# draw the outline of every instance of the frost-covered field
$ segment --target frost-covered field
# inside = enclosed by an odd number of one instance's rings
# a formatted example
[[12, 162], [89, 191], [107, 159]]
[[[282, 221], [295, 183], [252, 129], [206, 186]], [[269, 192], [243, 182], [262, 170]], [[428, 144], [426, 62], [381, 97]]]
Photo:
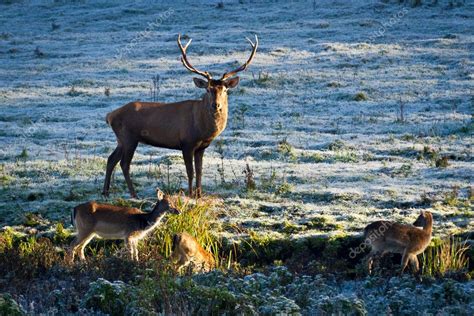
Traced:
[[[296, 225], [303, 225], [314, 216], [323, 214], [338, 223], [343, 231], [359, 231], [368, 221], [379, 218], [413, 221], [419, 209], [432, 210], [436, 217], [435, 235], [474, 228], [471, 210], [445, 200], [452, 193], [465, 200], [469, 194], [472, 177], [473, 35], [473, 1], [451, 8], [442, 1], [436, 5], [417, 7], [372, 1], [343, 1], [255, 2], [230, 1], [220, 10], [212, 2], [172, 3], [141, 2], [137, 4], [96, 2], [57, 4], [45, 3], [2, 5], [1, 23], [0, 78], [2, 172], [1, 223], [14, 223], [22, 211], [42, 213], [46, 218], [65, 220], [71, 207], [79, 201], [100, 198], [106, 159], [115, 146], [114, 134], [104, 121], [106, 113], [132, 100], [150, 100], [151, 76], [161, 75], [158, 100], [168, 101], [200, 97], [201, 91], [194, 87], [191, 76], [180, 63], [176, 40], [177, 33], [189, 35], [194, 41], [188, 53], [195, 64], [219, 74], [244, 61], [250, 51], [243, 37], [258, 33], [261, 48], [249, 71], [241, 75], [242, 83], [229, 98], [230, 116], [227, 129], [207, 151], [204, 169], [205, 193], [223, 196], [229, 208], [237, 210], [232, 220], [261, 230], [286, 220]], [[185, 170], [179, 152], [159, 149], [141, 145], [132, 164], [133, 179], [138, 184], [140, 197], [152, 198], [156, 185], [185, 186]], [[252, 170], [257, 187], [254, 192], [246, 193], [243, 170], [247, 162]], [[117, 167], [114, 196], [128, 197], [121, 172]], [[435, 167], [436, 159], [448, 156], [448, 168]], [[316, 233], [301, 226], [301, 234]], [[103, 93], [106, 88], [111, 89], [109, 98]], [[401, 122], [400, 107], [405, 114]]]
[[[22, 224], [26, 213], [38, 213], [51, 222], [61, 221], [69, 225], [70, 208], [85, 200], [100, 199], [107, 157], [115, 147], [115, 138], [104, 117], [108, 112], [130, 101], [151, 99], [152, 76], [160, 75], [158, 101], [169, 101], [199, 98], [202, 93], [192, 84], [192, 75], [181, 65], [176, 40], [178, 32], [194, 39], [188, 54], [194, 65], [219, 75], [245, 61], [250, 50], [244, 38], [258, 33], [260, 44], [256, 58], [247, 72], [241, 74], [241, 83], [229, 97], [229, 119], [227, 129], [205, 152], [203, 181], [205, 193], [221, 198], [228, 215], [222, 221], [237, 224], [224, 237], [240, 239], [252, 231], [278, 239], [333, 234], [357, 235], [369, 221], [382, 218], [412, 223], [420, 210], [430, 210], [435, 216], [434, 236], [473, 232], [474, 216], [471, 203], [473, 167], [472, 148], [474, 89], [474, 1], [424, 1], [417, 7], [395, 1], [224, 1], [222, 8], [214, 1], [178, 1], [168, 2], [87, 1], [71, 2], [35, 1], [0, 5], [0, 179], [2, 185], [0, 199], [0, 222], [1, 226]], [[132, 166], [132, 176], [140, 197], [153, 202], [156, 186], [174, 191], [186, 187], [185, 169], [180, 153], [141, 145], [136, 152]], [[112, 198], [129, 198], [121, 171], [116, 168]], [[244, 171], [248, 163], [256, 186], [252, 189]]]

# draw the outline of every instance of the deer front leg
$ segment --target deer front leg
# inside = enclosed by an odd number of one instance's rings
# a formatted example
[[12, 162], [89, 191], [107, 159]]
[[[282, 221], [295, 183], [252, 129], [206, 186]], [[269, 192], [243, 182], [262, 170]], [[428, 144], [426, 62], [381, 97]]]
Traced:
[[205, 149], [200, 149], [202, 150], [197, 150], [194, 154], [195, 165], [196, 173], [196, 198], [200, 198], [202, 193], [202, 186], [201, 188], [202, 182], [201, 183], [202, 177], [203, 157]]
[[193, 157], [194, 151], [192, 150], [187, 149], [183, 149], [183, 157], [185, 164], [187, 173], [188, 181], [188, 193], [191, 198], [193, 195], [193, 186], [192, 188], [194, 172], [193, 161]]
[[408, 263], [410, 259], [410, 255], [409, 255], [406, 250], [403, 254], [401, 263], [401, 267], [400, 276], [402, 276], [405, 269], [408, 264]]
[[84, 250], [88, 243], [94, 238], [94, 234], [92, 233], [84, 233], [82, 234], [78, 234], [75, 240], [74, 241], [72, 246], [71, 263], [74, 261], [75, 255], [79, 250], [79, 256], [81, 261], [85, 261], [85, 257]]
[[135, 253], [136, 249], [135, 240], [134, 240], [129, 236], [125, 238], [125, 242], [128, 250], [129, 252], [130, 258], [133, 262], [135, 259]]

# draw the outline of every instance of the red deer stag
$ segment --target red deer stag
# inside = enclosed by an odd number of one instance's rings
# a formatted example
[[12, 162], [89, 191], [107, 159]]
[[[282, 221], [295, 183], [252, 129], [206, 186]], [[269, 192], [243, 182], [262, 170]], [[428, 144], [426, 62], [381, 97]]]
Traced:
[[131, 196], [137, 197], [130, 176], [130, 164], [139, 142], [157, 147], [179, 150], [182, 151], [188, 178], [189, 195], [193, 197], [193, 189], [192, 185], [194, 173], [193, 158], [196, 170], [196, 196], [201, 197], [201, 187], [202, 167], [204, 151], [210, 144], [226, 127], [228, 114], [228, 89], [236, 87], [239, 82], [238, 72], [246, 70], [254, 58], [258, 45], [258, 39], [255, 35], [255, 43], [247, 39], [252, 47], [252, 51], [247, 61], [236, 69], [226, 73], [219, 79], [212, 79], [210, 72], [197, 70], [188, 60], [186, 52], [191, 40], [183, 47], [179, 34], [177, 42], [182, 55], [180, 60], [186, 69], [207, 79], [193, 78], [195, 85], [207, 90], [201, 100], [189, 100], [173, 103], [131, 102], [107, 114], [106, 121], [112, 128], [117, 138], [117, 147], [108, 158], [103, 193], [108, 196], [112, 171], [119, 161]]

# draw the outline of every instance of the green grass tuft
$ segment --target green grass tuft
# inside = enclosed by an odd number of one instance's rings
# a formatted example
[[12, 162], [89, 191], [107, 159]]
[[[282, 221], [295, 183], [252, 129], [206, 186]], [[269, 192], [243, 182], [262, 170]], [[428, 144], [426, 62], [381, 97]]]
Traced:
[[446, 275], [454, 273], [464, 273], [468, 271], [469, 264], [469, 260], [467, 256], [467, 253], [470, 248], [466, 241], [463, 241], [459, 238], [452, 237], [436, 242], [424, 252], [422, 259], [422, 270], [424, 275], [434, 277], [443, 277]]

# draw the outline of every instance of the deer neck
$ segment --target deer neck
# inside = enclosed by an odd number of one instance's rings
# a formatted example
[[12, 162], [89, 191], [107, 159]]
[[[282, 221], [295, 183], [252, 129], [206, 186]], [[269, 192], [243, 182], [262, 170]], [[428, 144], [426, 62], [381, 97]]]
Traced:
[[428, 216], [426, 219], [426, 222], [423, 228], [423, 229], [426, 233], [430, 235], [432, 234], [432, 230], [433, 220], [432, 216]]
[[158, 207], [151, 212], [147, 214], [145, 214], [145, 218], [147, 225], [147, 227], [155, 227], [160, 224], [160, 223], [166, 214], [167, 213], [163, 211], [158, 209]]
[[198, 120], [197, 119], [198, 124], [197, 128], [202, 136], [203, 140], [211, 140], [219, 135], [226, 127], [228, 115], [228, 110], [227, 95], [221, 100], [220, 107], [213, 106], [212, 97], [209, 93], [206, 93], [203, 98], [199, 107]]

